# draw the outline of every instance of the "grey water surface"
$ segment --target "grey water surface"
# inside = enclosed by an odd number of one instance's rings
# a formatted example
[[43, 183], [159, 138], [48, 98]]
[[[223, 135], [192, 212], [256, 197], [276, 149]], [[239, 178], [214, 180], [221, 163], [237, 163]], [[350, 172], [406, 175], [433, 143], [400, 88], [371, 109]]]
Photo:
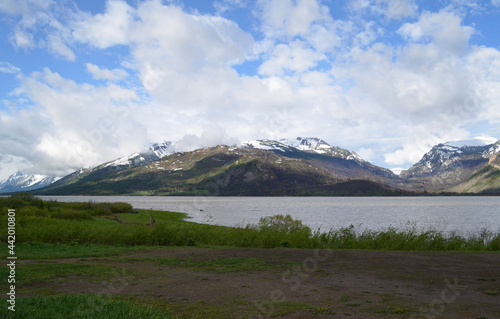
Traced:
[[484, 229], [496, 232], [500, 231], [500, 197], [202, 197], [149, 197], [127, 196], [39, 196], [44, 199], [53, 199], [61, 202], [76, 201], [114, 202], [119, 201], [129, 203], [138, 209], [149, 209], [187, 213], [191, 221], [208, 224], [243, 227], [249, 224], [256, 224], [261, 217], [283, 214], [289, 214], [315, 230], [319, 229], [323, 232], [353, 225], [357, 231], [386, 229], [391, 226], [402, 230], [415, 227], [419, 230], [438, 230], [446, 233], [456, 231], [462, 234], [476, 234]]

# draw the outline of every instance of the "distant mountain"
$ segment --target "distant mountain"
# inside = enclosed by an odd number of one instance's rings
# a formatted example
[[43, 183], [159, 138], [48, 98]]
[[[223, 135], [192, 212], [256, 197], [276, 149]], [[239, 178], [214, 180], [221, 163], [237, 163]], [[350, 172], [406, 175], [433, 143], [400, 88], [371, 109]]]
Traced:
[[25, 191], [30, 191], [44, 187], [51, 184], [59, 179], [59, 177], [50, 176], [38, 174], [25, 174], [19, 171], [14, 174], [10, 176], [6, 181], [0, 182], [0, 193], [20, 192]]
[[[391, 170], [376, 166], [364, 160], [356, 153], [336, 146], [332, 146], [323, 140], [315, 137], [298, 137], [295, 139], [263, 140], [243, 141], [242, 146], [273, 151], [282, 153], [289, 157], [299, 156], [300, 157], [307, 157], [311, 162], [323, 168], [335, 172], [341, 179], [367, 179], [390, 184], [394, 184], [399, 182], [398, 178]], [[309, 154], [318, 156], [309, 156], [305, 154]]]
[[304, 138], [298, 137], [295, 139], [281, 139], [277, 141], [275, 140], [260, 140], [246, 141], [242, 143], [242, 146], [252, 147], [255, 148], [286, 152], [293, 152], [297, 150], [313, 153], [328, 155], [332, 157], [340, 158], [348, 160], [355, 160], [365, 162], [356, 153], [336, 146], [331, 146], [326, 142], [318, 138], [312, 137]]
[[207, 195], [246, 196], [257, 195], [261, 196], [282, 195], [395, 195], [408, 193], [383, 184], [398, 178], [390, 171], [377, 167], [363, 160], [353, 152], [330, 146], [324, 141], [314, 138], [301, 138], [291, 141], [286, 140], [274, 141], [268, 140], [246, 141], [241, 147], [231, 146], [221, 146], [174, 154], [139, 165], [119, 165], [121, 169], [112, 171], [106, 168], [115, 166], [119, 163], [127, 163], [138, 158], [136, 154], [116, 161], [104, 164], [95, 168], [93, 173], [82, 176], [70, 183], [56, 183], [41, 190], [39, 194], [66, 194], [110, 195], [123, 194], [161, 195]]
[[81, 169], [38, 191], [39, 194], [51, 194], [112, 195], [125, 194], [148, 195], [216, 195], [237, 196], [258, 195], [262, 196], [305, 195], [412, 195], [414, 191], [500, 194], [500, 141], [476, 139], [438, 144], [425, 154], [419, 162], [398, 176], [390, 170], [369, 163], [354, 152], [335, 146], [315, 137], [299, 137], [294, 139], [244, 141], [240, 146], [222, 146], [200, 149], [189, 152], [175, 152], [173, 143], [167, 142], [152, 144], [147, 152], [137, 153], [91, 168]]
[[171, 142], [167, 141], [160, 141], [162, 142], [152, 143], [145, 152], [132, 154], [94, 167], [80, 169], [62, 178], [53, 184], [50, 188], [58, 188], [75, 183], [83, 179], [88, 180], [97, 180], [106, 176], [112, 173], [136, 167], [141, 166], [160, 159], [174, 152], [174, 150]]
[[482, 155], [488, 158], [488, 164], [474, 173], [473, 175], [463, 182], [449, 189], [451, 191], [461, 193], [474, 193], [491, 194], [500, 195], [500, 141], [499, 141], [489, 146], [488, 150]]
[[423, 158], [409, 169], [401, 172], [400, 176], [410, 188], [419, 189], [424, 189], [430, 191], [459, 190], [466, 191], [467, 187], [456, 187], [489, 166], [488, 170], [497, 170], [496, 164], [496, 157], [500, 149], [500, 141], [494, 142], [490, 140], [478, 139], [472, 140], [448, 142], [434, 146]]

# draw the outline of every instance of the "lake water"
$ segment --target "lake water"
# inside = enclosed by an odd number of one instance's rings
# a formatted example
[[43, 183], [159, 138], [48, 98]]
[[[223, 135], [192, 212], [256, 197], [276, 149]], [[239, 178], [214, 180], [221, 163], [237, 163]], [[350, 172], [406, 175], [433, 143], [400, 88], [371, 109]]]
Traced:
[[75, 201], [115, 202], [119, 201], [129, 203], [138, 209], [150, 209], [188, 213], [191, 221], [209, 224], [231, 226], [244, 226], [257, 223], [261, 217], [283, 214], [290, 214], [294, 219], [298, 219], [315, 230], [319, 228], [324, 232], [333, 229], [354, 225], [357, 231], [361, 231], [365, 229], [378, 230], [394, 227], [404, 229], [410, 224], [421, 230], [433, 229], [445, 232], [456, 231], [462, 234], [477, 233], [483, 228], [496, 232], [500, 232], [500, 197], [200, 197], [148, 197], [126, 196], [39, 196], [44, 199], [54, 199], [62, 202]]

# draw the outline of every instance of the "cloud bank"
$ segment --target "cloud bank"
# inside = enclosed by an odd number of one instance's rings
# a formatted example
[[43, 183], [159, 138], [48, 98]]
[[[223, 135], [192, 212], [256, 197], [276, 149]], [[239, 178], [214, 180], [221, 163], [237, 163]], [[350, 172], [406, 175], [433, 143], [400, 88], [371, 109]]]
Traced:
[[[219, 144], [234, 144], [246, 139], [316, 136], [336, 145], [357, 151], [376, 164], [388, 167], [408, 167], [419, 160], [432, 145], [449, 140], [465, 139], [481, 134], [498, 136], [500, 89], [500, 51], [496, 48], [470, 43], [481, 33], [473, 24], [465, 22], [464, 12], [470, 12], [471, 8], [452, 1], [436, 10], [411, 0], [400, 1], [384, 0], [352, 1], [342, 7], [332, 7], [328, 2], [299, 0], [214, 1], [214, 12], [203, 12], [173, 2], [141, 1], [134, 5], [120, 0], [107, 1], [103, 12], [92, 13], [64, 3], [32, 0], [12, 1], [0, 2], [0, 11], [12, 21], [7, 36], [12, 50], [20, 50], [26, 55], [40, 50], [51, 56], [54, 64], [42, 62], [33, 72], [26, 72], [23, 66], [9, 61], [0, 61], [0, 72], [16, 81], [16, 88], [3, 95], [0, 110], [0, 161], [3, 177], [12, 171], [13, 167], [35, 173], [63, 175], [84, 166], [91, 166], [140, 150], [151, 141], [164, 140], [180, 141], [184, 150]], [[81, 73], [73, 76], [57, 70], [56, 62], [71, 65]], [[234, 12], [245, 12], [245, 19]], [[494, 0], [489, 6], [499, 6]]]

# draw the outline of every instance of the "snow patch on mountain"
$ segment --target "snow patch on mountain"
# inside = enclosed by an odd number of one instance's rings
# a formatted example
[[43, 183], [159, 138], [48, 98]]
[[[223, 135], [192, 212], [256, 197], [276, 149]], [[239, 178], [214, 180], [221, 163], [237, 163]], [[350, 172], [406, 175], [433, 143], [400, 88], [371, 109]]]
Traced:
[[0, 183], [0, 192], [13, 192], [34, 190], [51, 184], [56, 181], [60, 179], [60, 177], [50, 176], [39, 174], [25, 174], [19, 171], [10, 176], [9, 178]]
[[123, 168], [140, 166], [162, 158], [169, 155], [173, 154], [175, 150], [171, 142], [167, 141], [160, 141], [162, 142], [153, 143], [148, 146], [146, 151], [142, 153], [134, 153], [130, 155], [122, 157], [99, 166], [95, 168], [115, 167], [118, 168], [123, 167]]
[[266, 150], [286, 152], [301, 151], [326, 155], [333, 157], [354, 161], [361, 164], [366, 162], [357, 154], [355, 152], [340, 148], [341, 147], [332, 146], [323, 140], [315, 137], [298, 137], [294, 139], [290, 139], [286, 138], [277, 140], [270, 140], [266, 139], [245, 141], [240, 144], [244, 147], [249, 147]]
[[149, 146], [149, 150], [152, 152], [160, 159], [164, 157], [172, 154], [175, 153], [175, 149], [173, 144], [169, 141], [160, 141], [162, 142], [153, 143]]
[[253, 140], [243, 141], [241, 144], [242, 147], [248, 147], [257, 149], [268, 150], [274, 151], [275, 150], [283, 152], [292, 151], [293, 151], [294, 147], [289, 146], [279, 141], [264, 139], [262, 140]]
[[307, 151], [314, 151], [318, 153], [325, 153], [332, 147], [326, 142], [318, 138], [312, 137], [304, 138], [298, 136], [295, 140], [289, 139], [284, 139], [278, 140], [282, 143], [300, 150]]
[[145, 160], [139, 153], [135, 153], [128, 156], [123, 157], [116, 160], [108, 163], [103, 166], [106, 167], [113, 166], [117, 166], [132, 165], [137, 166], [145, 162]]
[[495, 155], [496, 154], [500, 153], [500, 141], [495, 142], [497, 143], [491, 145], [489, 148], [484, 154], [485, 157], [491, 157]]

